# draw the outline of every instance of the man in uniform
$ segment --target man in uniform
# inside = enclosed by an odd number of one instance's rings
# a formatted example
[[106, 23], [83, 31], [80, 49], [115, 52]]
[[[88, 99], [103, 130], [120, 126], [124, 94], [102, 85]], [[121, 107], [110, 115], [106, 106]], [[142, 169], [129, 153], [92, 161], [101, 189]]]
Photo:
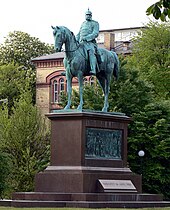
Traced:
[[90, 69], [91, 67], [90, 74], [92, 75], [96, 75], [96, 71], [97, 61], [96, 55], [98, 50], [97, 44], [95, 38], [97, 38], [99, 34], [99, 23], [96, 21], [92, 20], [92, 13], [88, 8], [88, 10], [85, 14], [85, 19], [86, 19], [82, 24], [80, 28], [79, 32], [76, 37], [77, 41], [84, 44], [85, 47], [88, 52], [89, 57], [90, 61]]

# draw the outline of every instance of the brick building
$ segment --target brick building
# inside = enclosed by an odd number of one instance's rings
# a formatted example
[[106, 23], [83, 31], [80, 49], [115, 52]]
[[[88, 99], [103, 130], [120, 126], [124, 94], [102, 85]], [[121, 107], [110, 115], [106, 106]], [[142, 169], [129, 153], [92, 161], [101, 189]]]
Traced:
[[[39, 109], [41, 110], [42, 114], [45, 114], [59, 108], [60, 95], [64, 90], [66, 93], [66, 80], [65, 76], [62, 76], [62, 72], [64, 72], [63, 59], [65, 55], [63, 51], [59, 53], [56, 53], [39, 57], [32, 60], [36, 67], [36, 103]], [[118, 54], [128, 55], [131, 54], [131, 50], [133, 46], [131, 41], [132, 37], [136, 36], [138, 31], [140, 31], [141, 27], [136, 27], [134, 28], [126, 28], [120, 29], [104, 30], [100, 31], [99, 35], [97, 39], [98, 47], [104, 48], [115, 51]], [[92, 77], [85, 78], [85, 82], [90, 83], [94, 83], [94, 78]], [[77, 88], [77, 81], [75, 77], [73, 80], [73, 88]]]

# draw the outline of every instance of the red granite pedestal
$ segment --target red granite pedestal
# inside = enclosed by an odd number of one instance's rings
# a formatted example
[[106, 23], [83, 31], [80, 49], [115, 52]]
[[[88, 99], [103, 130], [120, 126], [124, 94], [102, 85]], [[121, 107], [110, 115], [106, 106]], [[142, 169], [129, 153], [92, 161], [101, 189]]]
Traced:
[[[47, 116], [51, 121], [52, 126], [51, 147], [51, 165], [43, 172], [36, 175], [36, 184], [35, 191], [44, 192], [80, 193], [91, 193], [98, 192], [97, 185], [97, 181], [100, 179], [127, 180], [131, 180], [134, 184], [138, 192], [141, 192], [141, 176], [133, 174], [127, 166], [127, 128], [130, 118], [120, 115], [115, 115], [92, 112], [60, 112], [62, 113], [50, 114]], [[87, 141], [87, 128], [91, 132], [95, 132], [91, 138], [96, 138], [95, 136], [100, 134], [102, 132], [102, 137], [106, 135], [103, 132], [111, 132], [106, 134], [108, 135], [112, 135], [111, 131], [120, 132], [119, 136], [120, 140], [119, 144], [120, 150], [118, 155], [114, 157], [103, 157], [106, 155], [101, 153], [102, 147], [106, 146], [104, 143], [93, 145], [93, 157], [91, 154], [87, 154]], [[105, 137], [107, 142], [109, 138]], [[117, 152], [117, 148], [115, 148], [115, 152]]]
[[133, 173], [127, 166], [127, 128], [132, 119], [124, 115], [115, 113], [107, 113], [88, 111], [59, 111], [46, 115], [51, 121], [51, 158], [50, 165], [44, 171], [37, 174], [35, 178], [35, 192], [27, 193], [14, 193], [12, 203], [13, 206], [20, 206], [63, 207], [89, 207], [93, 208], [112, 207], [147, 207], [170, 206], [170, 203], [162, 201], [161, 195], [150, 195], [142, 194], [142, 189], [141, 176]]

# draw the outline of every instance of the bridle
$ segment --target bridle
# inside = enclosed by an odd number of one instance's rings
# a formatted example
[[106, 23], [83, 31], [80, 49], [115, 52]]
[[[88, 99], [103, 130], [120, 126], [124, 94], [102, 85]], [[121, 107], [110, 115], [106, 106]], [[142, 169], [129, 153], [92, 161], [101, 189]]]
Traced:
[[77, 44], [77, 41], [76, 44], [76, 49], [72, 50], [65, 50], [62, 52], [74, 52], [78, 50], [80, 46], [80, 45]]
[[[76, 43], [76, 49], [70, 50], [66, 50], [62, 51], [67, 53], [68, 52], [74, 52], [78, 50], [80, 46], [80, 43], [79, 45], [77, 40], [76, 40], [74, 35], [72, 33], [72, 37], [73, 36]], [[82, 54], [81, 50], [79, 51], [83, 58], [86, 59], [86, 57]]]
[[[78, 50], [80, 46], [80, 44], [78, 44], [77, 39], [76, 41], [75, 37], [71, 31], [71, 36], [73, 36], [76, 43], [76, 48], [72, 50], [61, 50], [66, 53], [69, 52], [67, 53], [71, 52], [74, 52]], [[81, 51], [79, 51], [82, 56], [86, 59], [84, 55], [83, 55]], [[52, 34], [56, 35], [55, 32]], [[60, 41], [59, 43], [61, 43]]]

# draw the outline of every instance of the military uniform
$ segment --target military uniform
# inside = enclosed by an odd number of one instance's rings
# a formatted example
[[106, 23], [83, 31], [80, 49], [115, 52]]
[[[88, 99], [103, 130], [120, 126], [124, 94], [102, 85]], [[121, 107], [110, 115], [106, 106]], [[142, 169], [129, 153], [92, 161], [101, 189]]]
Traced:
[[[99, 34], [99, 23], [96, 21], [90, 19], [90, 20], [85, 19], [87, 20], [83, 22], [80, 28], [79, 32], [76, 37], [77, 41], [79, 41], [81, 43], [83, 42], [85, 47], [88, 52], [90, 61], [90, 65], [91, 69], [90, 73], [95, 75], [96, 73], [96, 68], [97, 62], [96, 55], [95, 55], [97, 52], [97, 44], [95, 38], [97, 38]], [[86, 15], [91, 15], [92, 17], [92, 13], [88, 10], [86, 13]]]

